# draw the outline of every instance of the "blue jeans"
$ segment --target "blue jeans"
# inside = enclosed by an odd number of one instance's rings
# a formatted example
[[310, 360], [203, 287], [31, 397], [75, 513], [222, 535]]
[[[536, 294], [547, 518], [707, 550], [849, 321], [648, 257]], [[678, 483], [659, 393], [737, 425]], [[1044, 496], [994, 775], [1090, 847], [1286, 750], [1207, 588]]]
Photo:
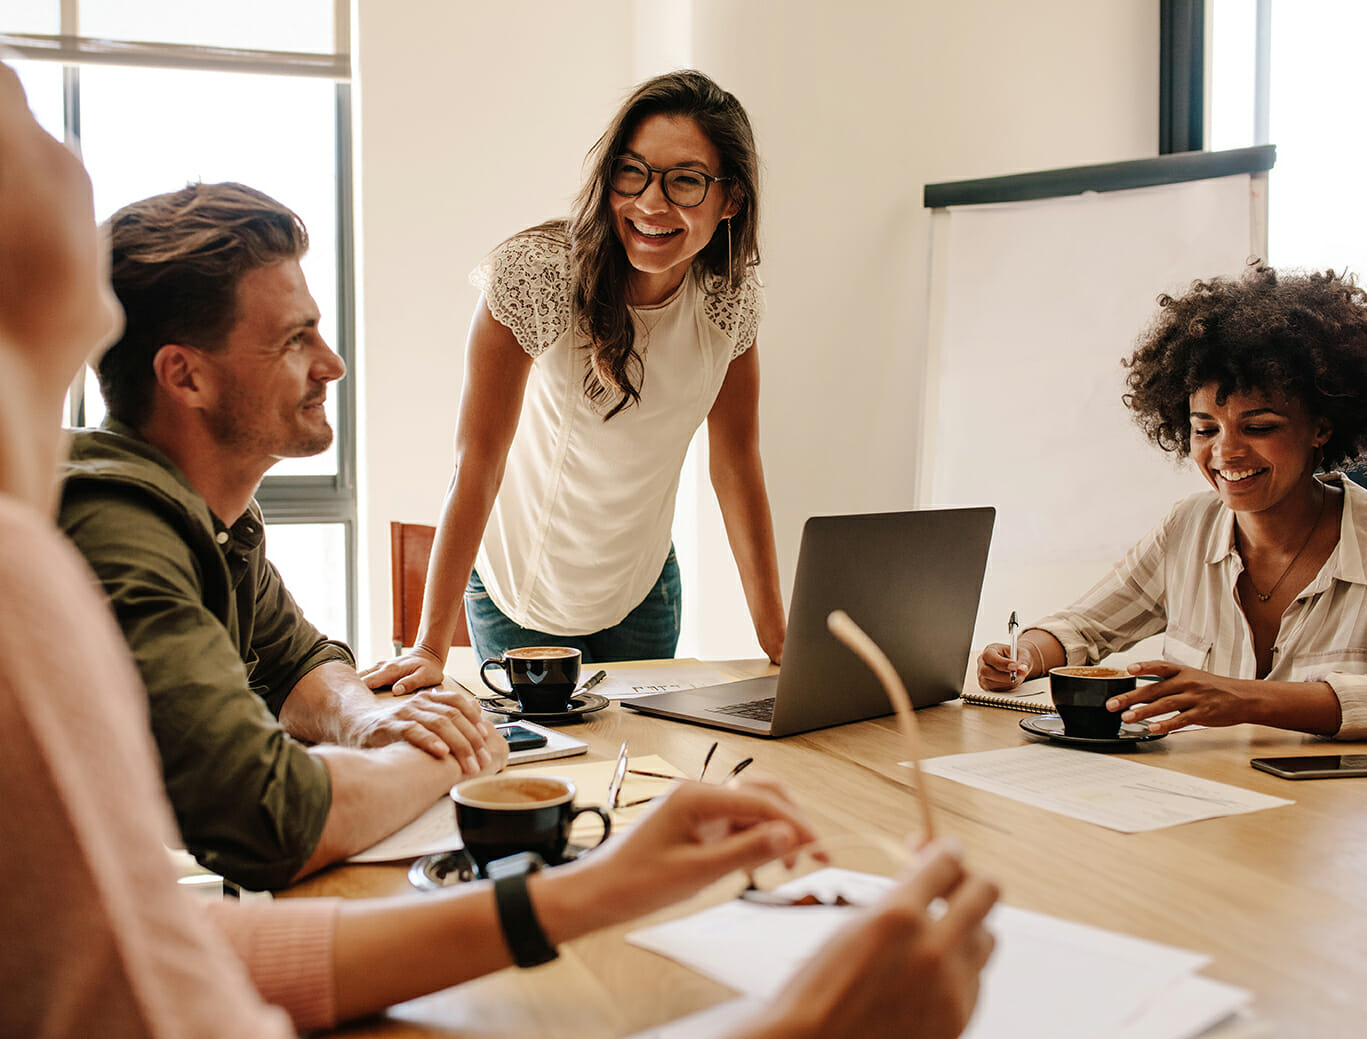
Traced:
[[521, 627], [506, 616], [493, 602], [477, 572], [472, 570], [464, 598], [467, 621], [474, 650], [480, 659], [497, 658], [507, 649], [539, 645], [570, 646], [580, 649], [584, 664], [631, 660], [674, 658], [680, 633], [681, 613], [681, 582], [676, 556], [672, 545], [656, 584], [639, 604], [617, 625], [586, 635], [557, 635]]

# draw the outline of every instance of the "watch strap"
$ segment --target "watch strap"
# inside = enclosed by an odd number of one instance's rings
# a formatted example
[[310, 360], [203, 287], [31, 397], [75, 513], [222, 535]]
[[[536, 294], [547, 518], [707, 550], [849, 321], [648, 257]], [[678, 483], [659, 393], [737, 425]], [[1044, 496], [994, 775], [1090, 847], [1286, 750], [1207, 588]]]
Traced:
[[533, 967], [556, 959], [559, 953], [549, 942], [536, 915], [527, 887], [529, 875], [540, 868], [542, 862], [539, 856], [527, 855], [525, 863], [517, 863], [522, 867], [515, 870], [500, 870], [493, 884], [499, 918], [505, 942], [517, 966], [521, 968]]

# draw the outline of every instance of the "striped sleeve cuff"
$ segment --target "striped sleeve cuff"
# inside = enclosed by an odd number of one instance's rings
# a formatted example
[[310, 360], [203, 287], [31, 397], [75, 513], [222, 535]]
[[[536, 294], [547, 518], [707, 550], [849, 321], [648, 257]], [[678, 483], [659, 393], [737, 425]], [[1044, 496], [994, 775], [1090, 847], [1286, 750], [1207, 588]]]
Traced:
[[334, 939], [340, 899], [299, 898], [245, 903], [221, 902], [208, 907], [215, 923], [222, 929], [247, 968], [252, 981], [263, 999], [288, 1011], [298, 1031], [334, 1026], [337, 1012], [334, 967]]

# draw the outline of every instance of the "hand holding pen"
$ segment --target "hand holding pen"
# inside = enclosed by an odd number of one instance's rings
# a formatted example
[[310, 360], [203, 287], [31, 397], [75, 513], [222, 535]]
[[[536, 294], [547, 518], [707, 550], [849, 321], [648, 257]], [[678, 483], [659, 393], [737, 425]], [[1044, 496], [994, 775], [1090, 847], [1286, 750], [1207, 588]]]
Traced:
[[1014, 610], [1007, 621], [1008, 637], [1006, 642], [990, 643], [981, 652], [977, 661], [976, 681], [980, 689], [990, 692], [1007, 692], [1015, 689], [1030, 678], [1036, 655], [1044, 669], [1041, 674], [1048, 672], [1037, 642], [1020, 639], [1021, 628], [1017, 614]]

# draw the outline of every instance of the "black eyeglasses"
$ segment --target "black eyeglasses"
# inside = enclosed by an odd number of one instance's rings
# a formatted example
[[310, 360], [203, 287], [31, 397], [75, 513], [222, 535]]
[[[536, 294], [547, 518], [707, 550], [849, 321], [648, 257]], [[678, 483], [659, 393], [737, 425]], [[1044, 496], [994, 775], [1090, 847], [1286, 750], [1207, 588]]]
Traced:
[[696, 207], [704, 201], [712, 183], [730, 181], [729, 177], [714, 177], [691, 167], [655, 168], [633, 157], [619, 156], [612, 161], [608, 183], [613, 191], [626, 197], [636, 197], [646, 192], [654, 174], [661, 175], [663, 193], [672, 204], [684, 208]]

